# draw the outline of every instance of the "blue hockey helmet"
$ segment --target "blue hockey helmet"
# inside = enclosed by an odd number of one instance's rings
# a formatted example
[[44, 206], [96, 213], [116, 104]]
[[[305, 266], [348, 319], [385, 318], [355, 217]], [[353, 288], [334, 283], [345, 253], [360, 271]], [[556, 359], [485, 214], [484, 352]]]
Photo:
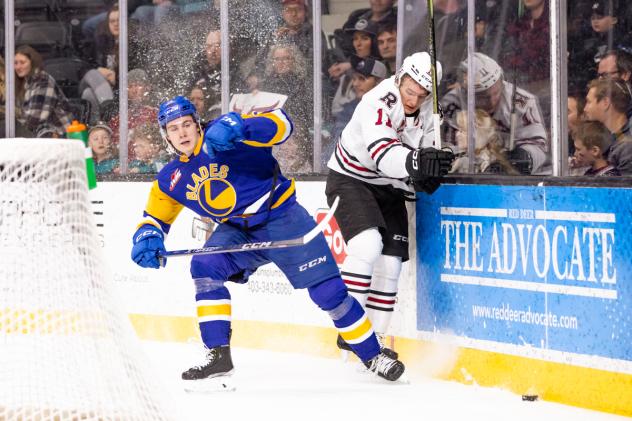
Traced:
[[168, 123], [176, 119], [190, 114], [196, 122], [199, 122], [199, 117], [196, 109], [193, 103], [183, 96], [177, 96], [172, 99], [164, 102], [160, 104], [158, 114], [158, 121], [161, 128], [165, 128]]

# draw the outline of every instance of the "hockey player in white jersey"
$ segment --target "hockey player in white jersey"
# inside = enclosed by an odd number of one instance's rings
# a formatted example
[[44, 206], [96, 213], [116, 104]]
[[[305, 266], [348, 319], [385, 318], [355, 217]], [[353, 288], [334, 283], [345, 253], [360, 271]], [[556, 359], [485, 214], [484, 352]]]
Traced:
[[[398, 281], [402, 263], [408, 259], [408, 222], [405, 201], [414, 198], [414, 190], [422, 190], [431, 193], [439, 187], [441, 177], [447, 173], [454, 157], [452, 153], [430, 147], [434, 142], [431, 64], [429, 53], [419, 52], [406, 58], [397, 74], [385, 80], [363, 96], [352, 117], [339, 138], [334, 152], [328, 163], [330, 170], [327, 180], [326, 193], [329, 204], [339, 195], [340, 201], [335, 216], [347, 245], [347, 256], [341, 271], [346, 287], [358, 301], [364, 305], [377, 333], [383, 334], [387, 331], [396, 301]], [[350, 349], [339, 335], [337, 345], [343, 349]], [[441, 64], [437, 63], [437, 84], [441, 78]], [[397, 356], [392, 350], [384, 349], [392, 355]]]
[[[530, 93], [504, 80], [502, 68], [491, 58], [484, 54], [476, 52], [474, 56], [475, 80], [475, 107], [486, 111], [495, 121], [505, 149], [508, 153], [508, 157], [518, 171], [524, 174], [541, 174], [545, 172], [548, 161], [548, 146], [547, 135], [537, 98]], [[467, 59], [460, 64], [461, 84], [447, 93], [440, 101], [444, 114], [444, 145], [456, 145], [456, 117], [458, 111], [467, 109]]]

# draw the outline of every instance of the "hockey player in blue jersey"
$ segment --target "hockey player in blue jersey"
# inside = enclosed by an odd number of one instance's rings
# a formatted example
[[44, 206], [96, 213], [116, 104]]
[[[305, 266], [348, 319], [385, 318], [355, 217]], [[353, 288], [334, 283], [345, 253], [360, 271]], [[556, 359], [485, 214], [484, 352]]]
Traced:
[[[184, 206], [202, 216], [212, 218], [218, 225], [204, 247], [276, 240], [301, 237], [317, 225], [303, 207], [296, 202], [294, 179], [284, 178], [270, 149], [286, 141], [294, 129], [290, 118], [280, 109], [258, 114], [243, 115], [228, 113], [213, 121], [203, 131], [194, 105], [184, 97], [179, 96], [160, 105], [158, 118], [161, 132], [170, 149], [174, 150], [180, 155], [162, 169], [153, 183], [142, 221], [133, 236], [132, 260], [144, 268], [160, 268], [158, 252], [165, 250], [164, 240], [172, 224]], [[231, 296], [226, 282], [244, 283], [261, 266], [272, 261], [282, 270], [294, 288], [306, 288], [311, 299], [323, 310], [327, 312], [341, 335], [369, 370], [388, 380], [397, 380], [404, 371], [404, 364], [381, 351], [371, 324], [363, 308], [347, 291], [322, 232], [311, 242], [298, 247], [231, 253], [197, 255], [192, 258], [190, 269], [195, 286], [198, 321], [203, 342], [207, 350], [204, 362], [182, 373], [182, 378], [190, 385], [198, 385], [206, 379], [230, 374], [233, 370], [230, 348], [231, 318]]]

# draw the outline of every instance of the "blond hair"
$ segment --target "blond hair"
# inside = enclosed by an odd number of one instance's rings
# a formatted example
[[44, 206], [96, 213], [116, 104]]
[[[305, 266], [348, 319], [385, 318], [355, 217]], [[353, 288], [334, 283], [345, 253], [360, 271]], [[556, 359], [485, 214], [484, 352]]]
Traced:
[[[493, 162], [497, 162], [505, 173], [514, 175], [518, 173], [508, 160], [503, 152], [503, 142], [497, 129], [497, 125], [489, 113], [481, 109], [475, 109], [475, 152], [478, 157], [488, 156], [486, 164], [481, 164], [478, 171], [484, 172]], [[467, 111], [459, 111], [456, 116], [456, 124], [466, 132], [467, 126]]]

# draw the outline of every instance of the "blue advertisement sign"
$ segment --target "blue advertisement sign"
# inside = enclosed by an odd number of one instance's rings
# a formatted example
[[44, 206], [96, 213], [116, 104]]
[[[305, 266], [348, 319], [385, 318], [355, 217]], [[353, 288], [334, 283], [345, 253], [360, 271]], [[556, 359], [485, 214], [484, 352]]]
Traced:
[[418, 194], [417, 210], [417, 256], [418, 330], [449, 333], [468, 338], [632, 361], [632, 189], [528, 186], [443, 185], [434, 195]]

